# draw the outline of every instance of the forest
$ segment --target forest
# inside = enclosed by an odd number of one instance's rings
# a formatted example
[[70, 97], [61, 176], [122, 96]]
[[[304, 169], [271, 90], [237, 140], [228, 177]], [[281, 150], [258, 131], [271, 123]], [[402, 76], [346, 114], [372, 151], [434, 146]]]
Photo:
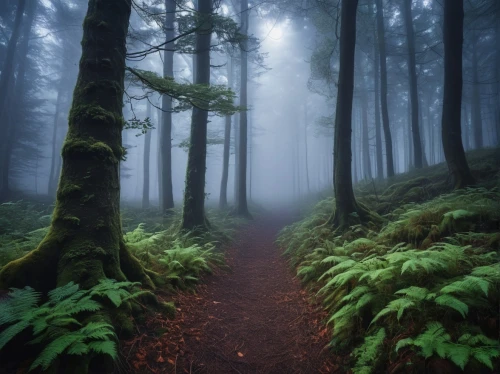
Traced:
[[500, 0], [0, 0], [0, 373], [120, 374], [125, 373], [301, 374], [500, 373]]

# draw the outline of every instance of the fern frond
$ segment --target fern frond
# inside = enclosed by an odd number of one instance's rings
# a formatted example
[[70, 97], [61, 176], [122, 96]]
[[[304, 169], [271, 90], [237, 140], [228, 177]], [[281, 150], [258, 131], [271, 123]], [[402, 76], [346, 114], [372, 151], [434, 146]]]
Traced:
[[356, 363], [353, 369], [353, 373], [357, 374], [368, 373], [372, 373], [376, 366], [376, 362], [380, 360], [380, 354], [383, 349], [383, 343], [386, 336], [385, 329], [380, 327], [377, 332], [372, 335], [365, 337], [364, 342], [360, 347], [356, 348], [353, 352], [353, 354], [356, 359]]
[[468, 314], [468, 305], [451, 295], [447, 294], [444, 294], [439, 296], [434, 299], [434, 302], [439, 305], [448, 307], [453, 309], [457, 311], [461, 314], [464, 319], [467, 314]]

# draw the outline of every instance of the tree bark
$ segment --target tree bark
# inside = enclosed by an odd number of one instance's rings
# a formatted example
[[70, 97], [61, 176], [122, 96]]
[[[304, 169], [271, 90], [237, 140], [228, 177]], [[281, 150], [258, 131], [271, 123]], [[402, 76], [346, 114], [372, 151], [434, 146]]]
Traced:
[[344, 230], [356, 222], [369, 220], [370, 213], [356, 202], [352, 186], [352, 154], [351, 150], [352, 132], [352, 105], [354, 85], [354, 65], [356, 34], [356, 16], [358, 0], [342, 0], [341, 11], [340, 50], [340, 63], [335, 123], [334, 148], [334, 178], [335, 212], [329, 222], [340, 231]]
[[310, 187], [309, 167], [308, 156], [308, 136], [307, 127], [308, 123], [307, 108], [307, 99], [304, 103], [304, 135], [305, 157], [305, 166], [307, 189], [308, 195], [311, 192]]
[[474, 179], [471, 173], [466, 159], [461, 136], [461, 120], [462, 86], [463, 82], [462, 69], [463, 27], [464, 12], [463, 7], [463, 0], [444, 0], [444, 23], [443, 27], [444, 49], [444, 72], [445, 76], [444, 81], [444, 91], [442, 117], [442, 141], [444, 153], [454, 188], [462, 188], [474, 184]]
[[[152, 130], [148, 130], [145, 135], [144, 142], [143, 165], [143, 178], [142, 201], [142, 209], [148, 209], [150, 205], [149, 195], [150, 185], [150, 164], [151, 142]], [[147, 103], [147, 116], [152, 123], [152, 116], [151, 105], [149, 101]]]
[[372, 175], [371, 164], [369, 151], [370, 151], [369, 141], [368, 114], [368, 99], [367, 88], [365, 78], [365, 76], [362, 59], [359, 56], [356, 60], [359, 66], [360, 76], [359, 78], [361, 83], [359, 93], [361, 112], [361, 140], [362, 156], [363, 174], [360, 179], [371, 179]]
[[381, 129], [380, 116], [380, 94], [379, 79], [380, 75], [379, 70], [379, 57], [378, 48], [375, 43], [374, 50], [374, 88], [375, 104], [374, 102], [375, 110], [375, 129], [376, 149], [377, 171], [377, 178], [382, 181], [384, 174], [383, 164], [382, 145]]
[[386, 56], [385, 40], [384, 19], [382, 0], [376, 0], [377, 8], [377, 23], [380, 66], [381, 88], [381, 98], [382, 120], [385, 138], [386, 156], [387, 174], [388, 178], [394, 176], [394, 165], [393, 156], [392, 139], [389, 120], [387, 97], [387, 79]]
[[57, 138], [60, 109], [62, 98], [62, 87], [63, 83], [61, 78], [57, 95], [53, 124], [52, 133], [52, 140], [51, 144], [52, 148], [51, 159], [51, 165], [48, 183], [48, 196], [54, 197], [56, 194], [57, 187], [59, 175], [59, 169], [57, 166], [57, 161], [60, 156], [57, 150]]
[[239, 143], [240, 135], [239, 137], [240, 130], [239, 121], [240, 117], [236, 114], [234, 117], [234, 152], [235, 156], [233, 185], [234, 187], [234, 198], [235, 206], [237, 202], [239, 194], [239, 170], [240, 160]]
[[[236, 214], [240, 216], [250, 217], [247, 201], [247, 148], [248, 134], [247, 130], [248, 120], [247, 110], [240, 111], [239, 152], [239, 166], [238, 171], [239, 175], [238, 180], [238, 198], [236, 201]], [[240, 106], [247, 108], [248, 59], [248, 44], [246, 39], [242, 42], [241, 55], [241, 65]], [[248, 0], [241, 0], [241, 23], [240, 32], [244, 35], [248, 34], [249, 13], [248, 8]]]
[[[162, 170], [161, 168], [161, 209], [164, 215], [170, 209], [174, 207], [172, 179], [172, 98], [166, 95], [162, 95], [162, 114], [161, 139], [160, 149]], [[174, 24], [175, 20], [176, 0], [165, 0], [166, 15], [165, 24], [165, 35], [166, 41], [172, 40], [175, 36]], [[173, 43], [168, 43], [164, 52], [163, 69], [163, 73], [164, 77], [174, 77], [173, 69], [174, 52], [168, 49], [173, 49]]]
[[478, 60], [477, 49], [478, 39], [474, 30], [473, 29], [472, 36], [473, 40], [472, 53], [472, 72], [473, 76], [472, 89], [472, 105], [471, 110], [472, 122], [472, 126], [474, 133], [474, 148], [478, 149], [483, 147], [482, 119], [481, 110], [480, 84], [479, 83]]
[[[227, 208], [227, 189], [229, 170], [230, 145], [231, 127], [231, 123], [232, 115], [226, 115], [225, 118], [224, 146], [223, 153], [223, 169], [221, 183], [219, 202], [219, 208], [223, 209]], [[233, 73], [233, 66], [232, 57], [229, 56], [227, 64], [228, 87], [232, 89]]]
[[408, 53], [408, 68], [410, 92], [411, 110], [411, 122], [414, 157], [414, 164], [415, 168], [422, 168], [423, 164], [423, 158], [421, 136], [419, 126], [419, 105], [416, 69], [415, 46], [412, 12], [411, 8], [412, 6], [412, 0], [403, 0], [404, 12], [404, 17], [407, 37]]
[[89, 0], [88, 12], [83, 25], [82, 55], [69, 120], [69, 129], [62, 152], [63, 164], [51, 226], [47, 235], [36, 249], [22, 258], [7, 264], [0, 272], [0, 288], [32, 286], [40, 291], [46, 291], [73, 281], [83, 288], [92, 287], [105, 278], [120, 280], [140, 281], [145, 286], [153, 287], [153, 283], [136, 258], [131, 255], [123, 241], [120, 217], [120, 197], [119, 164], [123, 154], [121, 134], [124, 123], [122, 113], [125, 67], [126, 39], [131, 9], [131, 0]]
[[[205, 196], [205, 175], [206, 169], [207, 135], [208, 111], [193, 107], [191, 123], [190, 144], [188, 152], [188, 159], [186, 175], [181, 229], [187, 231], [203, 231], [207, 229], [208, 223], [205, 216], [204, 204]], [[212, 28], [213, 28], [211, 19], [212, 7], [212, 0], [200, 1], [198, 7], [198, 12], [201, 19], [201, 24], [196, 34], [196, 43], [195, 47], [196, 51], [195, 59], [196, 73], [196, 84], [210, 85], [210, 51]]]

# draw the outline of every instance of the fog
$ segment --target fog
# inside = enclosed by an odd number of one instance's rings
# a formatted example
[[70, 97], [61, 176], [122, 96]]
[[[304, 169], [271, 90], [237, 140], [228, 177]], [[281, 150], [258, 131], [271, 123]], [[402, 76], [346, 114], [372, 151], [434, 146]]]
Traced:
[[[333, 132], [339, 63], [338, 29], [340, 20], [336, 1], [251, 1], [249, 5], [249, 35], [253, 38], [248, 51], [248, 123], [247, 198], [253, 203], [269, 207], [275, 204], [294, 204], [300, 200], [331, 193], [333, 186]], [[29, 0], [19, 27], [19, 38], [11, 68], [7, 68], [9, 40], [16, 27], [16, 0], [3, 0], [0, 5], [0, 60], [6, 100], [2, 109], [2, 200], [8, 200], [27, 194], [54, 197], [61, 166], [61, 151], [68, 126], [68, 118], [81, 55], [82, 25], [87, 9], [85, 0]], [[466, 3], [463, 57], [462, 138], [465, 150], [498, 145], [500, 124], [499, 77], [500, 61], [499, 18], [496, 1], [477, 0]], [[383, 109], [375, 110], [380, 103], [380, 76], [378, 68], [380, 33], [377, 38], [375, 1], [362, 0], [358, 9], [355, 79], [352, 119], [353, 136], [352, 149], [353, 183], [387, 175], [387, 145], [382, 127]], [[442, 6], [438, 1], [413, 0], [412, 14], [418, 101], [418, 119], [424, 164], [429, 165], [444, 161], [441, 137], [441, 117], [443, 86]], [[162, 102], [160, 95], [126, 79], [123, 112], [124, 120], [151, 118], [153, 128], [144, 133], [139, 129], [124, 129], [121, 140], [127, 151], [126, 159], [120, 163], [121, 200], [138, 204], [143, 199], [144, 177], [149, 179], [149, 199], [152, 205], [159, 206], [160, 178], [160, 137]], [[387, 109], [395, 173], [403, 173], [415, 167], [412, 139], [408, 49], [402, 2], [384, 1], [384, 17], [387, 81]], [[127, 48], [129, 54], [160, 44], [164, 37], [160, 25], [165, 14], [164, 2], [147, 0], [140, 6], [136, 4], [131, 15]], [[218, 205], [222, 178], [225, 116], [211, 112], [209, 116], [205, 190], [207, 205]], [[191, 121], [191, 108], [172, 114], [172, 188], [175, 205], [180, 207], [184, 193]], [[240, 94], [240, 46], [228, 45], [219, 37], [212, 37], [210, 83], [216, 85], [228, 85], [228, 60], [233, 57], [233, 87], [237, 104]], [[174, 53], [174, 77], [177, 82], [189, 83], [193, 81], [193, 54], [179, 47]], [[163, 74], [163, 54], [160, 50], [137, 58], [129, 56], [127, 66]], [[230, 205], [234, 203], [236, 160], [235, 135], [240, 113], [232, 115], [231, 142], [227, 196]], [[233, 1], [217, 2], [214, 12], [240, 23], [241, 13]], [[192, 2], [179, 2], [176, 16], [184, 16], [194, 11]], [[148, 134], [150, 143], [149, 160], [144, 161]], [[144, 13], [146, 8], [156, 16], [148, 18]], [[146, 163], [149, 168], [149, 177], [143, 172]], [[9, 71], [12, 78], [3, 78]]]

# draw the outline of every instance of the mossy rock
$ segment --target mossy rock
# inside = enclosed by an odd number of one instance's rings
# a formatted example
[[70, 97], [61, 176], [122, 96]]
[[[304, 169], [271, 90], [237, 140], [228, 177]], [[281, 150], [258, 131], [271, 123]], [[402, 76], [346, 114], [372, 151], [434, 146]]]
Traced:
[[441, 233], [445, 235], [458, 232], [463, 232], [474, 231], [477, 224], [481, 218], [479, 214], [474, 212], [469, 211], [464, 209], [459, 209], [444, 214], [441, 222], [439, 226]]

